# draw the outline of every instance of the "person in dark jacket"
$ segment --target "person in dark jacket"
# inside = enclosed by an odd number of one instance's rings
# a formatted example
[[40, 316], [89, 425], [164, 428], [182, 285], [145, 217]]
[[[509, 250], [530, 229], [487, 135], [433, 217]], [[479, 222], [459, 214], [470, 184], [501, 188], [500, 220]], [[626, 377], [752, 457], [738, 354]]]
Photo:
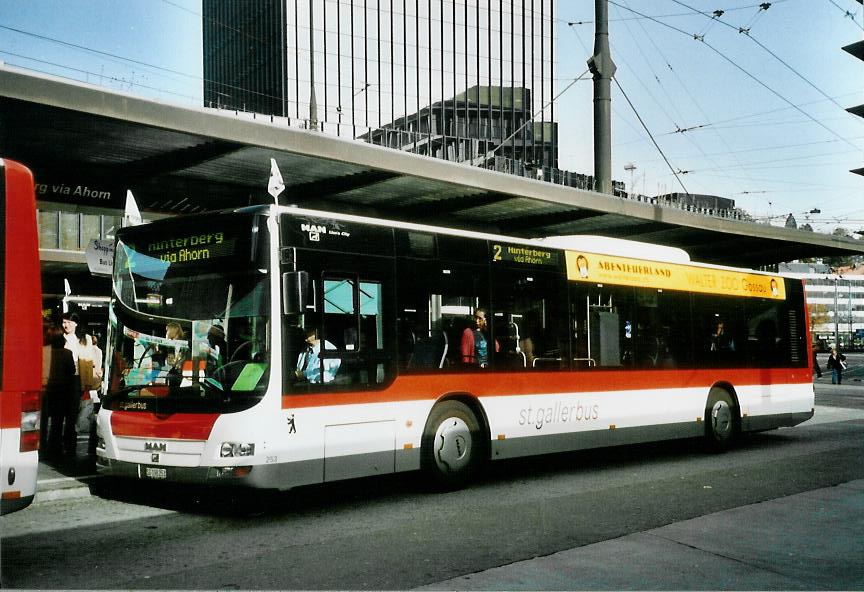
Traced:
[[826, 366], [827, 369], [832, 371], [832, 384], [842, 384], [842, 373], [846, 368], [846, 364], [845, 362], [846, 358], [844, 354], [838, 352], [837, 347], [832, 347]]
[[816, 375], [818, 379], [822, 377], [822, 370], [820, 366], [818, 361], [817, 352], [813, 349], [812, 356], [813, 367], [813, 371]]
[[57, 456], [61, 453], [64, 419], [73, 400], [77, 401], [78, 394], [75, 389], [75, 364], [73, 354], [66, 346], [66, 340], [62, 329], [53, 325], [46, 333], [46, 347], [50, 348], [49, 367], [43, 398], [40, 433], [42, 443], [43, 457], [48, 458]]

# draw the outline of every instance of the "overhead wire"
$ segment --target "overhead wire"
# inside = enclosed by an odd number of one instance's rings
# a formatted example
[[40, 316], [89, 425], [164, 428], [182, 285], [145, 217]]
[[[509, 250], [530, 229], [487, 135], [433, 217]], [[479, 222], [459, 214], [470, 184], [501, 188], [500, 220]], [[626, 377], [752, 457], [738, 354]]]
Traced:
[[[659, 134], [656, 137], [661, 137], [669, 135], [682, 134], [710, 127], [719, 127], [723, 129], [732, 129], [738, 127], [756, 127], [764, 125], [777, 125], [790, 123], [789, 120], [762, 122], [747, 124], [743, 124], [740, 126], [725, 126], [722, 124], [743, 120], [750, 119], [768, 114], [777, 113], [791, 109], [790, 107], [786, 106], [777, 108], [729, 118], [711, 123], [700, 124], [684, 128], [680, 128]], [[802, 106], [816, 104], [824, 101], [824, 99], [820, 99], [798, 104]], [[621, 146], [640, 141], [641, 140], [632, 140], [615, 144], [615, 146]], [[825, 140], [825, 142], [835, 142], [839, 140], [835, 139], [833, 140]], [[855, 140], [864, 138], [855, 136]], [[838, 95], [836, 98], [849, 95]], [[848, 93], [852, 95], [857, 95], [857, 93]], [[861, 125], [864, 125], [864, 121], [860, 121]], [[845, 116], [843, 120], [849, 120]]]
[[799, 107], [779, 92], [753, 74], [705, 40], [684, 30], [647, 15], [645, 15], [631, 8], [624, 6], [613, 0], [609, 0], [610, 4], [618, 6], [642, 16], [665, 27], [678, 32], [700, 42], [725, 61], [740, 71], [749, 78], [803, 115], [818, 126], [822, 128], [829, 133], [854, 148], [859, 149], [858, 147]]
[[[90, 76], [101, 76], [120, 83], [131, 83], [131, 81], [113, 76], [107, 76], [102, 74], [49, 61], [31, 57], [16, 53], [4, 50], [0, 50], [0, 54], [9, 55], [18, 58], [44, 64], [49, 66], [58, 67], [66, 69]], [[181, 93], [158, 87], [151, 86], [140, 83], [134, 83], [134, 85], [156, 91], [173, 95], [187, 99], [198, 99], [201, 97], [195, 97]]]
[[[824, 97], [842, 109], [844, 108], [820, 88], [787, 62], [754, 37], [751, 32], [752, 25], [755, 21], [751, 19], [747, 27], [736, 27], [730, 23], [720, 20], [719, 18], [715, 19], [708, 14], [691, 7], [680, 0], [671, 0], [675, 3], [698, 12], [698, 13], [741, 33], [770, 55], [799, 78]], [[757, 15], [764, 14], [768, 8], [760, 8], [757, 12]], [[763, 3], [762, 7], [766, 5], [770, 6], [771, 3]]]
[[[710, 122], [710, 118], [673, 67], [670, 61], [645, 28], [644, 23], [639, 20], [638, 24], [644, 35], [648, 40], [662, 60], [666, 67], [684, 92], [705, 120]], [[715, 130], [715, 134], [727, 151], [732, 152], [732, 150], [721, 133]], [[687, 140], [696, 147], [699, 152], [706, 156], [705, 152], [702, 148], [690, 135], [686, 135]], [[676, 133], [683, 133], [682, 128], [676, 124]], [[671, 104], [675, 104], [673, 98], [666, 93], [669, 98]], [[740, 166], [740, 162], [733, 154], [733, 158]]]
[[686, 194], [690, 196], [690, 193], [680, 178], [679, 174], [671, 164], [665, 154], [656, 141], [635, 106], [621, 86], [617, 78], [613, 78], [617, 87], [622, 94], [650, 138], [655, 147], [661, 155], [674, 176]]
[[[748, 164], [740, 167], [743, 170], [758, 168], [764, 165], [782, 162], [788, 163], [789, 162], [805, 160], [816, 158], [822, 158], [830, 156], [839, 156], [858, 153], [853, 151], [845, 150], [826, 153], [802, 155], [754, 162]], [[700, 172], [714, 170], [726, 170], [732, 168], [738, 168], [737, 166], [717, 166], [713, 168], [695, 169], [691, 172]], [[825, 163], [818, 163], [821, 165], [827, 164]]]
[[856, 13], [853, 13], [843, 8], [839, 5], [833, 0], [827, 0], [842, 12], [844, 12], [844, 17], [850, 18], [853, 22], [853, 23], [864, 31], [864, 25], [858, 22], [856, 18]]
[[[640, 129], [633, 125], [628, 117], [624, 117], [616, 107], [613, 101], [612, 108], [613, 114], [620, 118], [632, 131], [642, 138], [635, 141], [647, 141], [651, 139], [643, 134], [643, 130]], [[591, 55], [592, 51], [587, 47], [577, 32], [573, 27], [568, 27], [572, 32], [585, 53], [585, 55]]]
[[[712, 122], [697, 125], [690, 128], [680, 129], [665, 133], [669, 134], [679, 133], [714, 126], [718, 126], [726, 123], [759, 117], [788, 110], [793, 107], [788, 106], [762, 111], [756, 112]], [[825, 101], [825, 99], [820, 99], [797, 104], [799, 107], [813, 105]], [[849, 93], [849, 95], [838, 95], [835, 99], [843, 96], [856, 95], [858, 93]]]
[[0, 24], [0, 28], [9, 31], [72, 48], [103, 56], [117, 59], [122, 61], [189, 78], [200, 80], [200, 77], [183, 72], [134, 59], [80, 45], [59, 39]]
[[[684, 118], [683, 114], [678, 110], [674, 100], [669, 94], [662, 83], [658, 74], [653, 67], [645, 52], [642, 48], [637, 37], [630, 28], [629, 24], [625, 23], [625, 27], [652, 76], [667, 100], [667, 102], [675, 112], [677, 116], [677, 120], [667, 112], [664, 104], [655, 97], [648, 87], [642, 80], [635, 68], [631, 67], [629, 60], [622, 62], [645, 89], [648, 94], [675, 127], [679, 128], [678, 121], [683, 122]], [[615, 47], [613, 44], [612, 48], [614, 51]]]
[[[654, 18], [671, 18], [687, 16], [692, 16], [695, 12], [691, 10], [691, 12], [683, 13], [678, 13], [662, 15], [654, 15]], [[633, 20], [640, 20], [648, 17], [642, 16], [635, 16], [633, 17], [626, 17], [609, 19], [609, 22], [617, 22]], [[724, 9], [727, 12], [752, 9], [753, 8], [757, 8], [760, 4], [756, 4], [752, 5], [749, 5]], [[563, 22], [574, 25], [592, 24], [596, 21], [591, 20], [575, 21], [560, 20]], [[789, 0], [773, 0], [774, 5], [775, 4], [788, 1]]]

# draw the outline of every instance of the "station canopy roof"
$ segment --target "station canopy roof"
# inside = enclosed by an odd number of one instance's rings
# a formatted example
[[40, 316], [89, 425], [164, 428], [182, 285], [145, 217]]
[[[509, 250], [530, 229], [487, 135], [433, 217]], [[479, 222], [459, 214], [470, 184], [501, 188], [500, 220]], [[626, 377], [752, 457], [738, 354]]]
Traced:
[[35, 172], [38, 199], [51, 201], [67, 196], [81, 198], [78, 203], [123, 209], [127, 188], [132, 190], [142, 211], [182, 214], [268, 202], [267, 186], [271, 158], [277, 159], [286, 187], [279, 203], [526, 237], [584, 234], [609, 236], [682, 248], [695, 260], [751, 268], [815, 256], [864, 254], [864, 241], [704, 215], [481, 169], [297, 128], [265, 116], [177, 106], [0, 65], [0, 156], [23, 162]]

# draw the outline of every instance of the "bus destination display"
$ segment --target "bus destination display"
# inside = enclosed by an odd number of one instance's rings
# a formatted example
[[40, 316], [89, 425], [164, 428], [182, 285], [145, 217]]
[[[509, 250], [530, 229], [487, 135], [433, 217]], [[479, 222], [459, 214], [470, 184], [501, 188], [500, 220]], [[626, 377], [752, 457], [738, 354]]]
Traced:
[[559, 262], [559, 254], [558, 252], [526, 245], [510, 245], [495, 243], [491, 244], [492, 252], [492, 257], [493, 261], [501, 261], [512, 262], [521, 264], [545, 266], [557, 266]]
[[[135, 249], [139, 253], [169, 263], [191, 263], [249, 254], [247, 241], [241, 239], [235, 229], [206, 231], [198, 230], [179, 229], [175, 232], [158, 236], [148, 235], [130, 240], [127, 244]], [[251, 228], [246, 226], [246, 231]]]

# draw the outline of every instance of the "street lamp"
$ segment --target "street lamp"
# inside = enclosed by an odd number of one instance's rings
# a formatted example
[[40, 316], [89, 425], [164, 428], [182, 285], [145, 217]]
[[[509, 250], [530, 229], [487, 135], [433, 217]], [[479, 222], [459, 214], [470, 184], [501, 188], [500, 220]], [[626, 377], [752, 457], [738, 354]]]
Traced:
[[630, 193], [635, 194], [633, 186], [634, 171], [638, 168], [634, 163], [630, 162], [624, 166], [624, 170], [630, 172], [631, 181], [630, 186]]

